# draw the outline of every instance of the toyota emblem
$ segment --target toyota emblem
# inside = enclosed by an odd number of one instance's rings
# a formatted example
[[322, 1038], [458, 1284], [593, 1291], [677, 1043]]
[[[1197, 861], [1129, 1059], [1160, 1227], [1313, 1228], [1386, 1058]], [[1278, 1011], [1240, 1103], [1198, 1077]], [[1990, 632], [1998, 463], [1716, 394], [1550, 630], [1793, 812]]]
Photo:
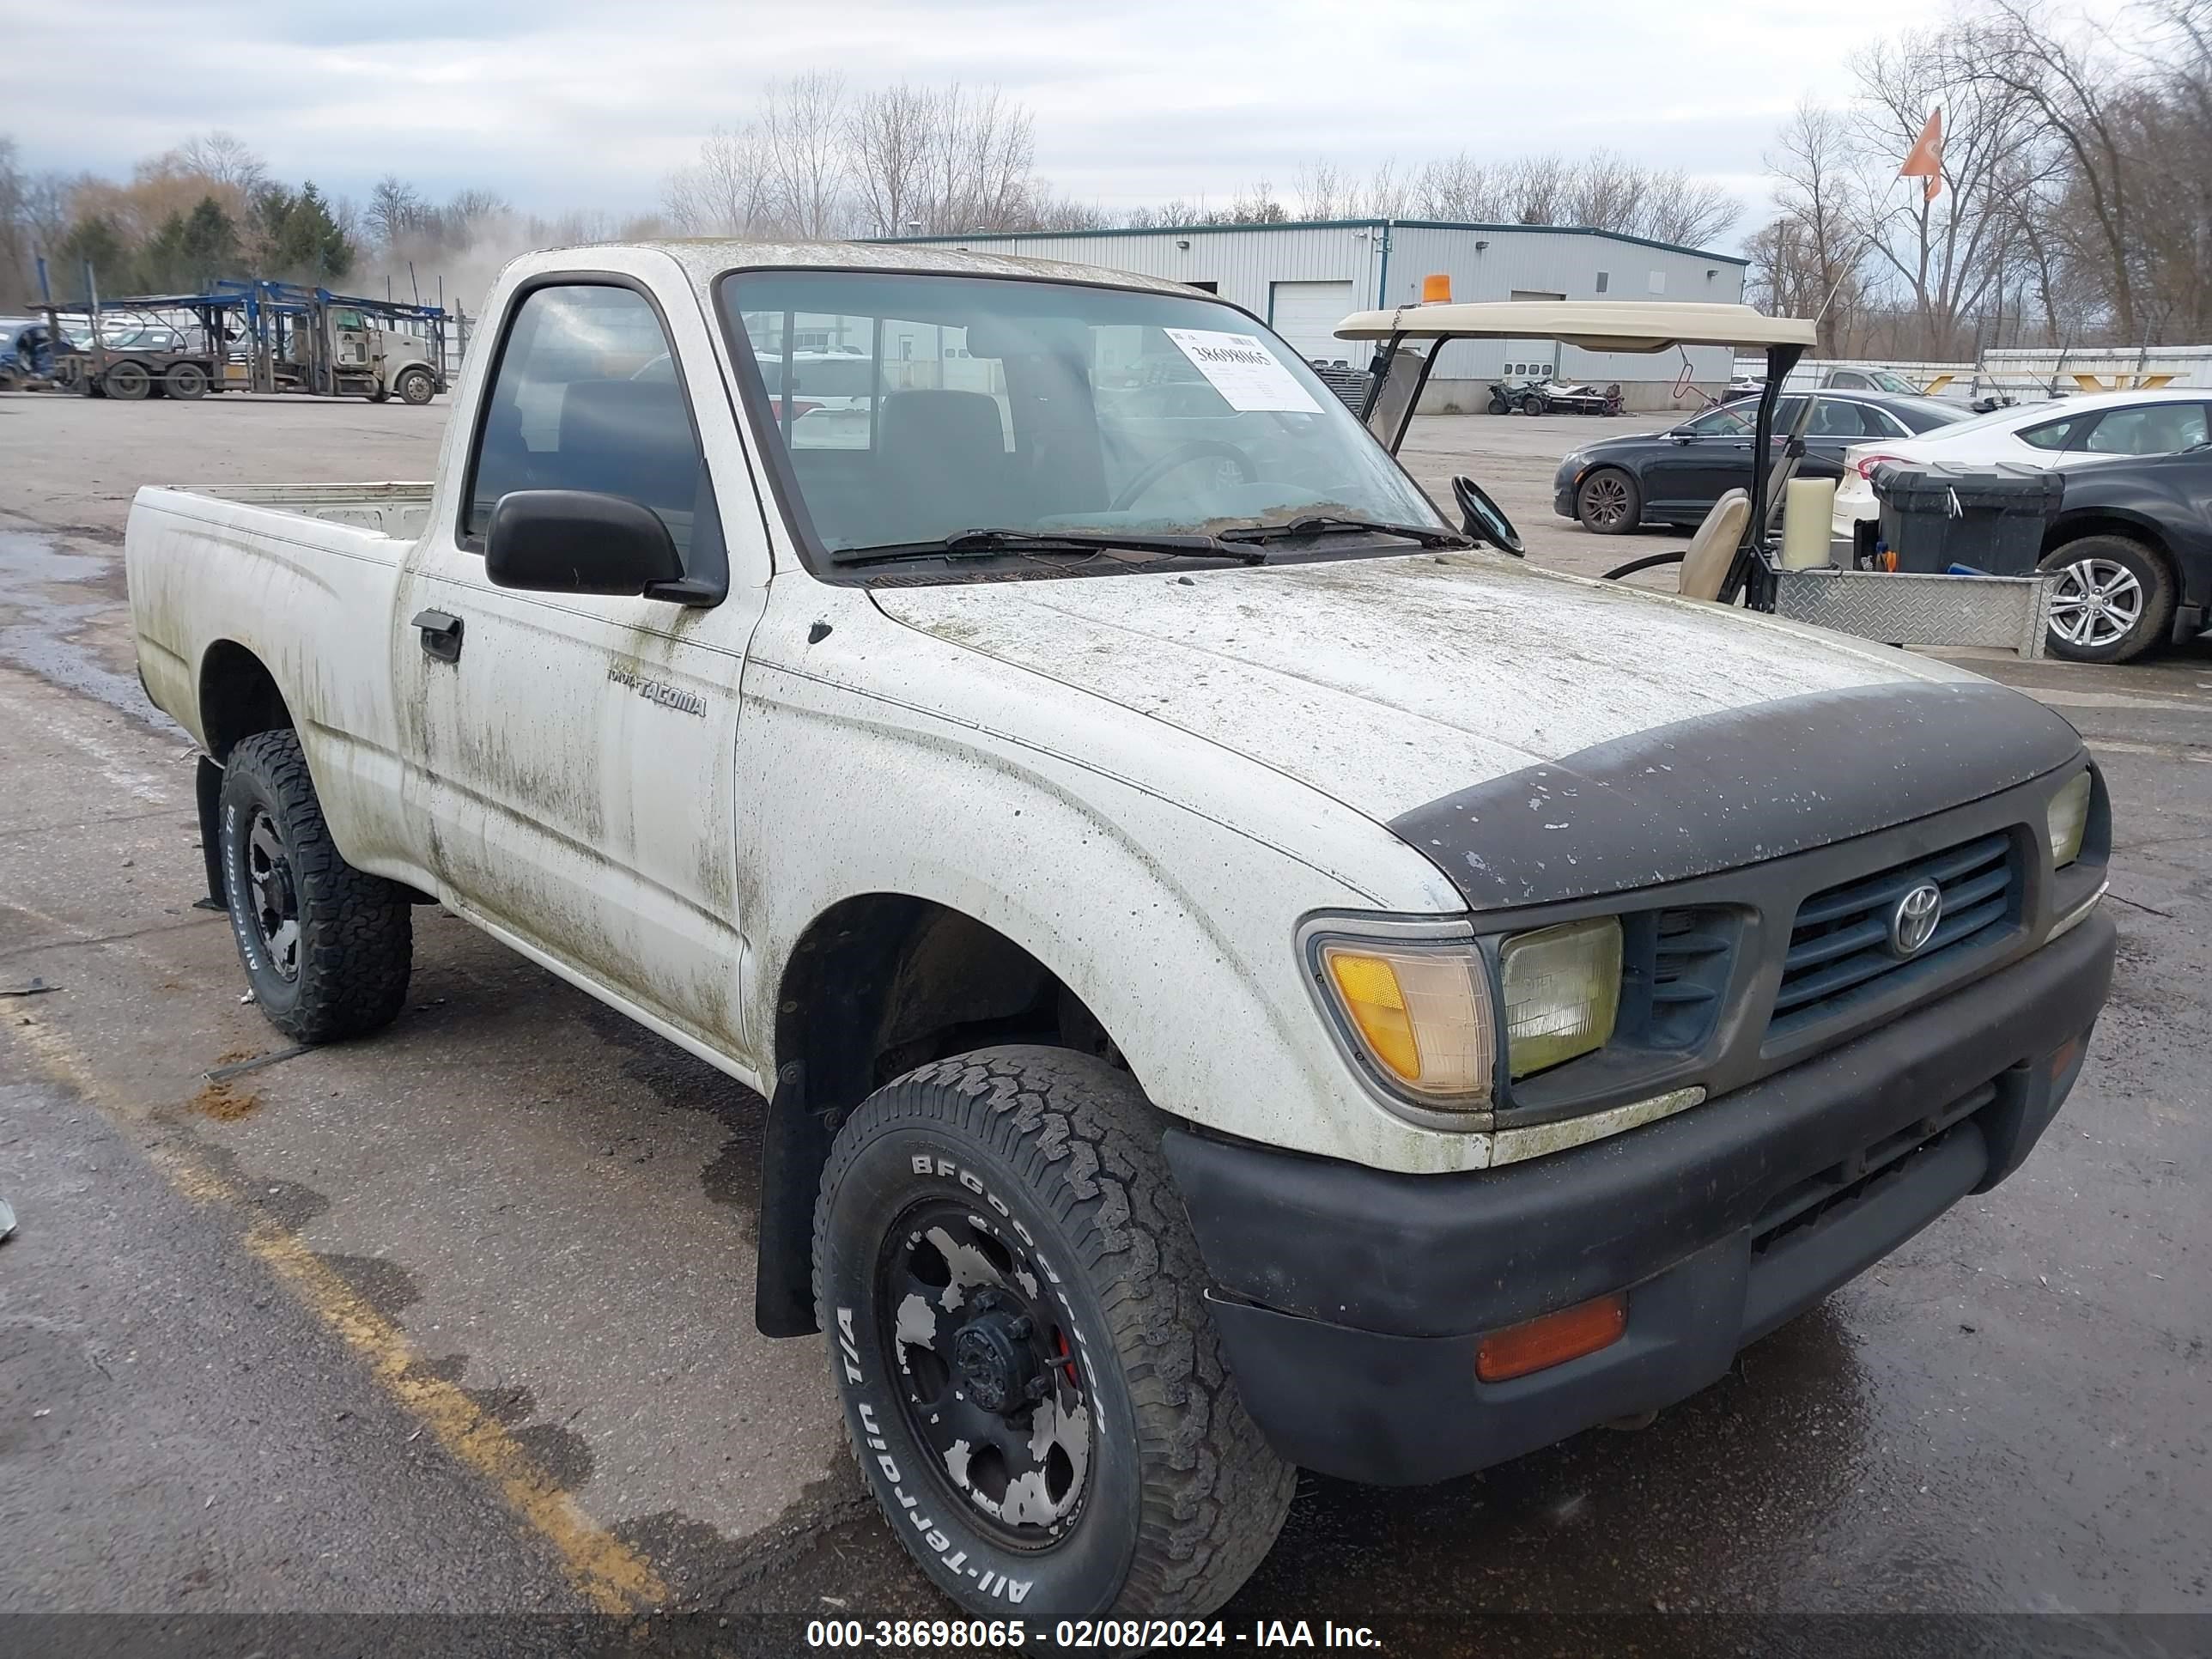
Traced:
[[1935, 934], [1942, 915], [1942, 891], [1934, 881], [1923, 881], [1908, 890], [1897, 903], [1889, 920], [1887, 942], [1890, 951], [1900, 959], [1910, 958], [1923, 950]]

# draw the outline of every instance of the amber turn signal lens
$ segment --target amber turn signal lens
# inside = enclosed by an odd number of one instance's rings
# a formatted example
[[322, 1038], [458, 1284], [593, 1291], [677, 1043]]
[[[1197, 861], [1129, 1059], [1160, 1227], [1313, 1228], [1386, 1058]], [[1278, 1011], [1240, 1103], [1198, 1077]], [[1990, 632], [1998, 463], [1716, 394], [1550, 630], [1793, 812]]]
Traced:
[[1603, 1349], [1620, 1339], [1626, 1325], [1626, 1294], [1615, 1293], [1492, 1334], [1480, 1340], [1476, 1357], [1476, 1374], [1480, 1382], [1498, 1382], [1525, 1376]]

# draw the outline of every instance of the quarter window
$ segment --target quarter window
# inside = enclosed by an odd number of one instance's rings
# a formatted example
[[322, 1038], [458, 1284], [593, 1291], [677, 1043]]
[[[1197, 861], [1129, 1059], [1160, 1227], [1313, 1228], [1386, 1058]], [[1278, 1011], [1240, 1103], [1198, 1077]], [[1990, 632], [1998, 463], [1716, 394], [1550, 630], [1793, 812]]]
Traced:
[[2081, 432], [2096, 418], [2094, 415], [2078, 414], [2022, 429], [2016, 434], [2023, 443], [2047, 451], [2060, 451], [2074, 446]]
[[538, 288], [522, 299], [508, 327], [479, 432], [463, 533], [472, 539], [483, 536], [499, 497], [513, 490], [558, 489], [612, 494], [637, 501], [659, 515], [694, 574], [702, 562], [720, 563], [720, 535], [708, 477], [668, 339], [653, 309], [642, 295], [620, 286], [574, 284]]

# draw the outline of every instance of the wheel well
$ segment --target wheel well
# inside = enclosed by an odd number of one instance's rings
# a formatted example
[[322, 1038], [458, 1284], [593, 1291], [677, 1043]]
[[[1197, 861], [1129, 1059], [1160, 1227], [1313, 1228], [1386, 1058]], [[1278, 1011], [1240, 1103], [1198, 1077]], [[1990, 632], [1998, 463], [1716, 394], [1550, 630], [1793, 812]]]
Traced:
[[2047, 531], [2042, 545], [2045, 556], [2073, 542], [2094, 536], [2112, 535], [2136, 542], [2157, 555], [2171, 574], [2176, 574], [2173, 556], [2159, 532], [2151, 525], [2117, 515], [2090, 513], [2062, 518]]
[[259, 732], [294, 728], [295, 723], [272, 676], [262, 661], [246, 647], [231, 641], [219, 641], [210, 647], [202, 663], [198, 702], [203, 733], [210, 754], [221, 763], [240, 740]]
[[878, 893], [843, 900], [814, 921], [791, 954], [779, 988], [775, 1033], [778, 1068], [763, 1146], [757, 1260], [756, 1322], [767, 1335], [797, 1335], [813, 1332], [811, 1245], [814, 1198], [835, 1131], [854, 1107], [890, 1079], [937, 1058], [991, 1044], [1031, 1042], [1120, 1060], [1104, 1028], [1059, 976], [1021, 945], [980, 921], [945, 906], [908, 896]]

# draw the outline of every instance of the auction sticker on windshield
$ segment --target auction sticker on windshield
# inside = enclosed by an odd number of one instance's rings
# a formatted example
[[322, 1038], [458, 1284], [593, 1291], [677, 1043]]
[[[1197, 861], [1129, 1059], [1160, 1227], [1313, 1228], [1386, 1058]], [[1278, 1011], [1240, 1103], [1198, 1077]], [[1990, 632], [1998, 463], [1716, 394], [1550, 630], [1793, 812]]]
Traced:
[[1320, 413], [1320, 405], [1257, 337], [1214, 331], [1168, 328], [1163, 331], [1200, 372], [1231, 407], [1239, 411]]

